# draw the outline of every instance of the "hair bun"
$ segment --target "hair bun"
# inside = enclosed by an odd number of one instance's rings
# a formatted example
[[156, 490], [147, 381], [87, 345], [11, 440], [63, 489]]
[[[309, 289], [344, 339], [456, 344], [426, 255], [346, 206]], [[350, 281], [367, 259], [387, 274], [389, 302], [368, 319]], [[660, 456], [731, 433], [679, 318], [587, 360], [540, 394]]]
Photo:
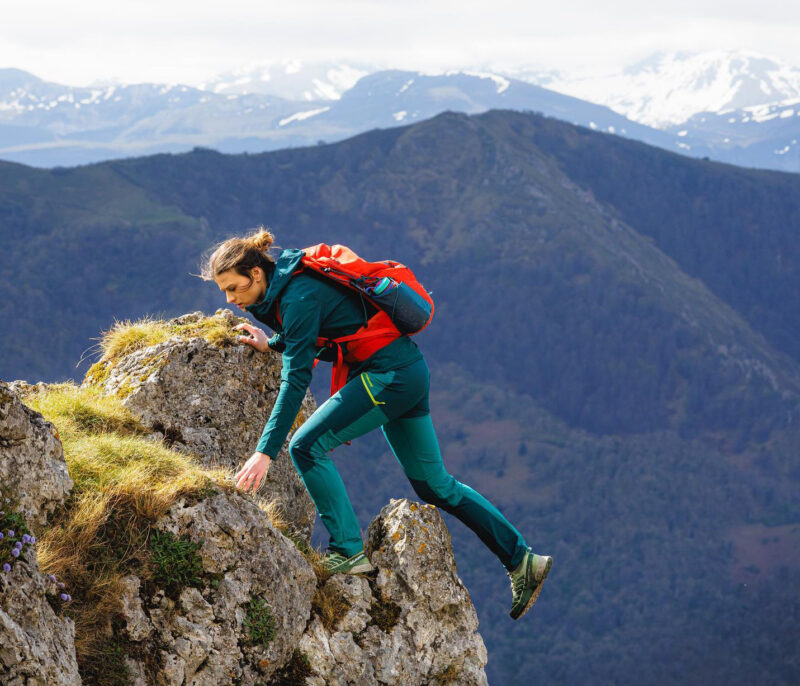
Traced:
[[272, 233], [264, 227], [260, 227], [258, 231], [250, 236], [248, 239], [250, 243], [253, 247], [261, 252], [266, 252], [274, 244], [274, 237]]

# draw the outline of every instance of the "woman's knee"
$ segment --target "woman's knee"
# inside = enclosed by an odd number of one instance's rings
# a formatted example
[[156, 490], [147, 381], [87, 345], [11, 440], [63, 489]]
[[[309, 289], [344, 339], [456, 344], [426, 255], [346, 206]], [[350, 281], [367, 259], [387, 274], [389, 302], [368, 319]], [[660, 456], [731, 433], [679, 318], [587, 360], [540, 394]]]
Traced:
[[307, 422], [298, 429], [292, 437], [289, 443], [288, 449], [290, 456], [300, 473], [305, 473], [315, 464], [326, 457], [326, 453], [341, 444], [342, 441], [338, 438], [336, 433], [322, 425], [317, 425]]
[[441, 508], [446, 509], [454, 507], [460, 503], [463, 496], [462, 490], [462, 486], [451, 474], [446, 474], [438, 479], [423, 480], [409, 479], [412, 486], [417, 495], [426, 502]]
[[294, 434], [289, 442], [288, 449], [289, 454], [296, 467], [301, 473], [310, 469], [313, 464], [314, 460], [311, 448], [311, 442], [309, 441], [308, 430], [304, 431], [302, 425]]

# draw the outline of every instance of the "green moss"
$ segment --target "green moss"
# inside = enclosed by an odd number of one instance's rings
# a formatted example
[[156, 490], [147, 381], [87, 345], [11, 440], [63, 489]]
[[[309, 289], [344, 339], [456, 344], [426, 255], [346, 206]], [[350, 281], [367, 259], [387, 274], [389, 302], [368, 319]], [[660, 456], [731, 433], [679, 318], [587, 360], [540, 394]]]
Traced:
[[456, 683], [459, 675], [458, 670], [455, 665], [451, 663], [434, 674], [432, 683], [438, 686], [448, 686], [451, 684]]
[[276, 672], [269, 682], [270, 686], [303, 686], [306, 682], [307, 677], [311, 676], [312, 672], [309, 658], [306, 654], [295, 648], [290, 660], [286, 665]]
[[390, 601], [386, 601], [375, 599], [372, 604], [369, 611], [370, 619], [368, 625], [374, 625], [388, 634], [392, 630], [399, 620], [401, 607]]
[[196, 552], [200, 548], [199, 544], [193, 542], [185, 535], [177, 538], [170, 532], [153, 529], [149, 541], [153, 571], [153, 581], [164, 588], [166, 594], [175, 599], [183, 588], [187, 586], [201, 587], [202, 561]]
[[248, 644], [265, 646], [274, 639], [276, 634], [275, 621], [268, 603], [265, 599], [251, 594], [245, 618], [243, 622], [243, 627], [247, 632], [247, 637], [244, 641]]

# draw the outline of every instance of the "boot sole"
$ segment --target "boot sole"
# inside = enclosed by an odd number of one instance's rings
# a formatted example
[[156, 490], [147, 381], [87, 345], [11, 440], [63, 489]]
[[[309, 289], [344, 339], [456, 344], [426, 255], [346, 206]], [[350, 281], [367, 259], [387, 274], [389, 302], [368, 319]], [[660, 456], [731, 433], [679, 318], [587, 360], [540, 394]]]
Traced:
[[552, 558], [548, 557], [543, 569], [536, 573], [538, 584], [525, 606], [518, 616], [514, 619], [518, 620], [528, 612], [532, 608], [540, 593], [544, 582], [552, 566]]
[[346, 574], [359, 574], [371, 572], [375, 569], [368, 560], [359, 563], [348, 569], [342, 568], [330, 570], [331, 574], [343, 573]]
[[343, 573], [354, 574], [368, 573], [374, 570], [374, 568], [369, 561], [367, 561], [357, 565]]

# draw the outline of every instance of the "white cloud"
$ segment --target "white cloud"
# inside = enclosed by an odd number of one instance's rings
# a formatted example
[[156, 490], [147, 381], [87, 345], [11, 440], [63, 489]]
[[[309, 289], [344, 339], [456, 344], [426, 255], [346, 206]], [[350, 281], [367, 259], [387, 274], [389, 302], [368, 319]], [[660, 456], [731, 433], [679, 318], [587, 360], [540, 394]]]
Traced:
[[533, 66], [550, 69], [613, 69], [660, 50], [754, 49], [800, 66], [800, 3], [776, 0], [754, 3], [750, 0], [679, 0], [644, 3], [639, 0], [622, 0], [613, 4], [586, 0], [573, 0], [545, 5], [524, 0], [403, 0], [301, 0], [283, 1], [229, 0], [225, 2], [170, 0], [74, 0], [70, 3], [31, 0], [3, 6], [0, 27], [0, 67], [24, 68], [44, 78], [78, 85], [115, 77], [128, 81], [200, 82], [217, 73], [249, 62], [293, 58], [308, 60], [346, 60], [383, 67], [422, 69]]

